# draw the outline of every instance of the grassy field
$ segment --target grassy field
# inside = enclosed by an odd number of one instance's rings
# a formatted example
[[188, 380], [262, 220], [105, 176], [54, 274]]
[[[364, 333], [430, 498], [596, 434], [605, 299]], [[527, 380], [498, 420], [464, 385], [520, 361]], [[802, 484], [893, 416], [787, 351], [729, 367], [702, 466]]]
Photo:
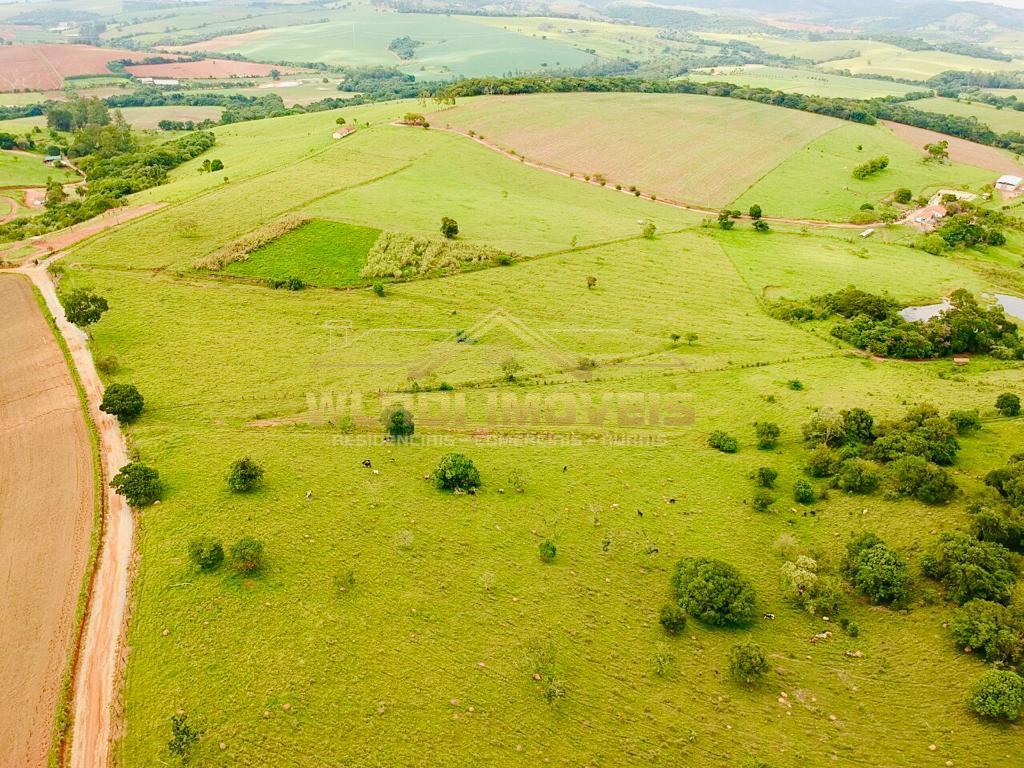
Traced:
[[78, 176], [67, 169], [55, 168], [44, 165], [42, 161], [42, 156], [29, 156], [0, 150], [0, 187], [44, 186], [49, 178], [64, 181], [76, 180]]
[[[798, 428], [816, 408], [863, 406], [884, 417], [922, 400], [989, 411], [997, 393], [1020, 384], [1021, 365], [977, 358], [970, 364], [877, 362], [851, 354], [827, 335], [774, 320], [763, 311], [762, 294], [803, 296], [855, 283], [911, 302], [964, 286], [978, 291], [994, 287], [972, 261], [831, 234], [707, 230], [698, 217], [524, 166], [460, 136], [387, 125], [408, 103], [342, 110], [372, 125], [337, 143], [329, 138], [335, 112], [282, 118], [216, 129], [228, 183], [185, 167], [139, 201], [167, 200], [168, 208], [75, 247], [64, 284], [93, 287], [110, 301], [111, 310], [91, 329], [95, 355], [117, 355], [121, 368], [111, 380], [135, 382], [146, 397], [147, 410], [130, 431], [131, 445], [167, 482], [163, 503], [141, 512], [119, 760], [125, 767], [166, 763], [170, 716], [181, 709], [204, 732], [192, 765], [533, 766], [694, 764], [731, 768], [751, 756], [782, 766], [915, 765], [937, 760], [968, 768], [994, 768], [1013, 762], [1018, 734], [969, 716], [962, 701], [983, 664], [955, 648], [944, 628], [952, 606], [918, 600], [907, 613], [873, 608], [851, 597], [843, 615], [860, 625], [856, 638], [786, 602], [779, 587], [780, 543], [802, 548], [835, 565], [852, 533], [872, 529], [915, 562], [933, 531], [966, 526], [965, 502], [936, 507], [839, 494], [799, 512], [788, 495], [805, 459]], [[440, 215], [456, 217], [465, 240], [535, 257], [509, 266], [390, 285], [382, 298], [367, 289], [278, 291], [191, 272], [192, 260], [287, 212], [435, 238]], [[692, 621], [680, 637], [667, 637], [656, 622], [674, 562], [683, 555], [705, 555], [729, 560], [755, 583], [761, 618], [744, 630], [715, 630]], [[267, 567], [252, 578], [190, 570], [185, 545], [200, 534], [231, 542], [248, 533], [266, 541]], [[1021, 420], [988, 419], [980, 435], [966, 440], [956, 477], [971, 489], [1024, 438]], [[244, 262], [252, 268], [338, 270], [323, 244], [340, 238], [300, 228]], [[600, 424], [491, 418], [490, 398], [579, 399], [579, 419], [605, 399], [612, 408]], [[471, 454], [484, 479], [477, 495], [444, 495], [423, 479], [450, 449]], [[761, 686], [740, 686], [727, 678], [727, 648], [750, 638], [769, 650], [771, 670]], [[378, 441], [381, 392], [408, 399], [417, 418], [416, 438], [406, 446]], [[266, 467], [265, 484], [251, 495], [230, 494], [223, 479], [229, 462], [248, 453]], [[753, 512], [750, 471], [767, 463], [781, 472], [774, 513]], [[785, 430], [777, 451], [755, 451], [751, 423], [776, 420]], [[712, 429], [729, 429], [742, 443], [736, 455], [716, 454], [704, 442]], [[352, 430], [330, 403], [349, 392], [363, 396]], [[652, 401], [692, 408], [693, 420], [669, 424]], [[466, 421], [442, 415], [448, 397], [465, 400]], [[513, 355], [524, 367], [514, 383], [502, 377], [501, 363]], [[550, 537], [559, 549], [553, 564], [540, 561], [537, 544]], [[412, 383], [433, 388], [444, 382], [455, 391], [411, 394]], [[659, 234], [645, 240], [637, 223], [652, 218]], [[639, 396], [644, 404], [642, 424], [628, 417]], [[594, 360], [588, 377], [577, 376], [580, 358]], [[811, 161], [803, 179], [822, 175], [821, 162]], [[198, 232], [181, 235], [185, 220], [198, 221]]]
[[[931, 193], [942, 187], [976, 189], [993, 181], [993, 172], [971, 166], [950, 163], [941, 165], [924, 163], [919, 150], [895, 136], [884, 125], [868, 126], [847, 123], [813, 141], [793, 154], [737, 198], [735, 206], [744, 210], [755, 202], [762, 206], [766, 214], [834, 220], [848, 220], [864, 202], [877, 204], [899, 187], [908, 187], [917, 195]], [[886, 170], [861, 181], [852, 177], [852, 171], [856, 166], [881, 155], [889, 156], [890, 164]]]
[[156, 129], [160, 121], [165, 120], [199, 122], [206, 119], [218, 121], [223, 110], [221, 107], [187, 106], [160, 106], [156, 107], [134, 107], [120, 109], [129, 124], [138, 129]]
[[835, 97], [865, 99], [893, 95], [903, 95], [914, 90], [913, 86], [898, 83], [828, 74], [808, 69], [794, 69], [754, 65], [739, 67], [719, 67], [707, 73], [688, 73], [685, 78], [699, 82], [723, 81], [743, 86], [766, 88], [788, 92]]
[[954, 115], [964, 117], [974, 117], [979, 122], [987, 125], [994, 130], [998, 132], [1024, 131], [1024, 112], [1011, 109], [1002, 109], [980, 102], [969, 102], [939, 97], [918, 100], [911, 103], [914, 108], [946, 115]]
[[380, 234], [380, 230], [353, 226], [327, 221], [314, 220], [288, 233], [249, 255], [247, 259], [229, 264], [225, 270], [231, 274], [268, 279], [284, 279], [298, 277], [308, 284], [324, 287], [343, 287], [361, 282], [359, 273], [366, 263], [366, 256]]
[[435, 124], [473, 130], [502, 147], [524, 154], [528, 159], [579, 175], [603, 173], [611, 184], [636, 185], [644, 192], [682, 201], [713, 206], [724, 205], [806, 143], [841, 124], [833, 119], [785, 109], [706, 96], [651, 94], [591, 94], [579, 93], [465, 99], [455, 109], [436, 115]]
[[[471, 19], [437, 14], [381, 13], [361, 5], [335, 14], [325, 23], [286, 27], [205, 41], [189, 48], [240, 53], [253, 59], [267, 61], [292, 60], [363, 66], [388, 65], [397, 66], [421, 79], [451, 78], [455, 76], [496, 75], [517, 71], [556, 67], [575, 68], [593, 60], [592, 56], [564, 43], [519, 34], [477, 23]], [[408, 35], [423, 43], [411, 60], [403, 61], [387, 49], [391, 40]]]

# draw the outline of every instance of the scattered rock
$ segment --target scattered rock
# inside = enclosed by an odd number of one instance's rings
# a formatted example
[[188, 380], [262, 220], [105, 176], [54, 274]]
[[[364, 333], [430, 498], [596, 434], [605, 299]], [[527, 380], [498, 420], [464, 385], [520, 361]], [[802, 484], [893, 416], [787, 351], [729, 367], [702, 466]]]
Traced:
[[162, 632], [162, 634], [164, 637], [169, 636], [170, 632], [170, 630], [166, 628], [164, 628]]
[[290, 703], [286, 703], [282, 705], [282, 709], [285, 711], [290, 711], [291, 709], [291, 705]]
[[838, 717], [834, 714], [828, 714], [828, 719], [833, 722], [837, 721]]
[[227, 744], [224, 742], [220, 742], [219, 745], [220, 750], [222, 750], [222, 751], [227, 749]]
[[269, 710], [264, 710], [263, 714], [263, 718], [265, 719], [269, 719], [270, 715], [271, 714]]
[[933, 743], [928, 746], [928, 750], [933, 752], [937, 750], [937, 745]]
[[377, 469], [372, 469], [372, 473], [375, 475], [379, 475], [380, 473], [381, 472]]
[[849, 650], [845, 651], [845, 656], [852, 658], [862, 658], [864, 654], [859, 650]]
[[541, 674], [537, 672], [533, 673], [533, 678], [535, 681], [539, 681], [543, 678], [541, 678]]

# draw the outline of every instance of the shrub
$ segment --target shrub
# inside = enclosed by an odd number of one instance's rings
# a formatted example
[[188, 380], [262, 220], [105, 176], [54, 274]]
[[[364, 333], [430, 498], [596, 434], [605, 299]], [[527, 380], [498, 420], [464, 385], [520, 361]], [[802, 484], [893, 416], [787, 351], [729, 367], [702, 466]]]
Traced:
[[211, 571], [216, 569], [222, 564], [225, 555], [221, 540], [208, 537], [204, 537], [191, 540], [188, 546], [188, 554], [190, 562], [200, 571]]
[[107, 300], [101, 296], [85, 289], [75, 289], [60, 296], [60, 302], [63, 307], [68, 321], [83, 328], [98, 321], [109, 308]]
[[539, 554], [542, 561], [546, 563], [552, 562], [555, 558], [557, 554], [557, 549], [555, 544], [549, 539], [546, 539], [539, 544]]
[[762, 216], [762, 210], [761, 206], [757, 204], [752, 204], [748, 211], [749, 215], [752, 219], [759, 220]]
[[720, 430], [716, 430], [710, 434], [707, 441], [709, 446], [724, 453], [735, 453], [738, 449], [738, 444], [737, 439]]
[[833, 450], [825, 445], [820, 445], [810, 453], [804, 470], [812, 477], [830, 477], [836, 474], [843, 462], [840, 456]]
[[830, 447], [837, 447], [846, 441], [846, 428], [843, 416], [830, 412], [824, 411], [816, 414], [803, 426], [802, 430], [805, 441], [814, 445], [822, 445]]
[[685, 629], [686, 621], [686, 616], [683, 610], [679, 606], [671, 604], [666, 604], [660, 609], [659, 616], [659, 622], [668, 634], [673, 635], [679, 634]]
[[909, 496], [929, 504], [938, 504], [947, 502], [953, 498], [957, 491], [956, 483], [948, 472], [918, 456], [906, 455], [894, 461], [887, 467], [884, 477], [887, 495], [893, 498]]
[[977, 409], [971, 410], [952, 410], [947, 417], [956, 429], [958, 434], [962, 435], [966, 435], [981, 429], [980, 415]]
[[770, 467], [761, 467], [756, 470], [755, 477], [757, 484], [764, 488], [773, 488], [778, 476], [778, 472]]
[[645, 223], [642, 230], [642, 236], [646, 239], [654, 239], [656, 232], [656, 226], [653, 221], [648, 220]]
[[384, 284], [378, 281], [373, 283], [372, 290], [376, 296], [380, 297], [384, 297], [385, 293], [385, 289]]
[[1020, 415], [1021, 411], [1021, 403], [1018, 395], [1011, 393], [1002, 393], [997, 398], [995, 404], [996, 409], [1001, 415], [1009, 417], [1015, 417]]
[[770, 226], [766, 220], [758, 219], [753, 222], [753, 228], [755, 231], [764, 233], [770, 231]]
[[122, 422], [130, 423], [137, 419], [144, 409], [144, 399], [134, 384], [126, 383], [113, 383], [106, 388], [100, 406], [101, 411], [114, 415]]
[[828, 574], [820, 573], [817, 560], [801, 554], [794, 560], [787, 561], [783, 566], [781, 572], [784, 591], [791, 600], [807, 609], [812, 614], [820, 613], [833, 616], [844, 600], [843, 586], [834, 577]]
[[1015, 664], [1024, 659], [1024, 617], [1019, 612], [994, 602], [982, 600], [970, 600], [956, 611], [949, 625], [950, 632], [955, 642], [961, 647], [981, 652], [987, 661]]
[[978, 715], [989, 718], [1016, 721], [1024, 708], [1024, 678], [1014, 672], [1005, 670], [988, 670], [976, 682], [968, 702], [971, 709]]
[[457, 222], [451, 218], [446, 216], [441, 219], [440, 231], [446, 239], [454, 239], [459, 233], [459, 227]]
[[235, 492], [249, 492], [258, 486], [262, 480], [264, 473], [264, 469], [248, 456], [233, 461], [226, 478], [229, 488]]
[[1005, 604], [1009, 602], [1016, 582], [1017, 568], [1012, 553], [1003, 546], [990, 542], [981, 542], [965, 534], [957, 532], [945, 532], [927, 548], [921, 559], [921, 567], [925, 575], [942, 583], [950, 600], [962, 605], [973, 599], [981, 599]]
[[801, 478], [794, 483], [793, 492], [793, 496], [795, 501], [801, 504], [809, 504], [813, 503], [815, 499], [815, 495], [813, 487], [808, 480]]
[[95, 362], [96, 367], [99, 372], [108, 375], [116, 373], [119, 368], [119, 361], [117, 357], [111, 354], [97, 358]]
[[869, 533], [863, 533], [853, 539], [847, 546], [847, 553], [843, 566], [843, 571], [858, 593], [863, 594], [876, 604], [903, 604], [909, 596], [911, 581], [909, 569], [905, 561], [876, 535]]
[[733, 645], [729, 651], [729, 666], [730, 676], [735, 680], [749, 685], [757, 682], [765, 676], [770, 668], [762, 647], [754, 643], [747, 642]]
[[868, 161], [858, 166], [853, 170], [852, 174], [857, 180], [862, 180], [880, 172], [888, 167], [889, 163], [889, 158], [883, 155]]
[[847, 441], [863, 443], [870, 443], [874, 438], [874, 418], [867, 410], [858, 407], [841, 411], [840, 415], [842, 419], [844, 438]]
[[774, 502], [774, 497], [766, 490], [759, 490], [754, 495], [752, 503], [753, 508], [759, 512], [764, 512], [768, 510]]
[[677, 564], [672, 582], [680, 606], [692, 616], [704, 622], [714, 625], [738, 624], [749, 620], [753, 616], [756, 604], [756, 595], [750, 583], [732, 566], [721, 561], [707, 558], [683, 558]]
[[777, 445], [781, 432], [780, 426], [772, 422], [757, 422], [754, 424], [757, 441], [758, 449], [772, 449]]
[[911, 190], [907, 188], [899, 188], [894, 192], [893, 201], [899, 204], [909, 204], [913, 198], [913, 194]]
[[109, 484], [134, 507], [139, 508], [148, 506], [160, 499], [163, 490], [158, 471], [140, 462], [131, 462], [122, 467], [112, 479]]
[[187, 723], [187, 714], [180, 712], [171, 717], [171, 737], [168, 742], [168, 750], [171, 755], [179, 759], [183, 764], [189, 761], [193, 749], [200, 739], [202, 732]]
[[879, 486], [881, 479], [881, 473], [874, 464], [863, 459], [855, 458], [844, 461], [834, 483], [838, 488], [848, 493], [861, 494], [868, 494], [874, 492]]
[[257, 572], [264, 566], [264, 545], [262, 541], [249, 535], [238, 540], [231, 548], [231, 558], [239, 572], [250, 574]]
[[434, 472], [435, 483], [438, 489], [445, 490], [467, 490], [478, 487], [481, 481], [479, 472], [473, 463], [471, 459], [460, 453], [449, 453], [442, 458]]
[[395, 404], [384, 410], [381, 416], [381, 422], [387, 432], [394, 440], [403, 442], [413, 435], [415, 428], [413, 414], [402, 406]]

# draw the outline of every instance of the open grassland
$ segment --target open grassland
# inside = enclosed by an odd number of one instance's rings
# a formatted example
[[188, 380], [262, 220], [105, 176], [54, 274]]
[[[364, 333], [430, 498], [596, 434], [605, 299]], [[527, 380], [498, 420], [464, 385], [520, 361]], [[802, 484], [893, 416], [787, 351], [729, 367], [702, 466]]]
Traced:
[[[740, 196], [734, 205], [743, 210], [753, 203], [760, 204], [767, 215], [800, 216], [833, 220], [848, 220], [863, 203], [877, 204], [899, 187], [908, 187], [916, 195], [933, 193], [937, 188], [976, 189], [995, 180], [991, 171], [962, 164], [936, 164], [923, 162], [923, 153], [893, 134], [887, 127], [846, 123], [818, 138], [794, 153]], [[882, 155], [888, 156], [891, 162], [886, 170], [860, 181], [852, 176], [853, 169], [866, 161]]]
[[1024, 132], [1024, 112], [1008, 108], [999, 108], [980, 102], [970, 102], [940, 97], [936, 97], [909, 102], [914, 108], [939, 114], [973, 118], [998, 132]]
[[967, 164], [986, 169], [997, 177], [1003, 174], [1021, 175], [1022, 167], [1019, 157], [1007, 150], [980, 144], [926, 129], [894, 122], [882, 121], [895, 135], [919, 151], [921, 157], [926, 156], [923, 147], [927, 144], [942, 141], [947, 142], [949, 157], [955, 163]]
[[155, 107], [138, 107], [124, 108], [120, 110], [129, 124], [138, 129], [156, 129], [160, 121], [166, 120], [177, 121], [189, 121], [200, 122], [207, 119], [215, 121], [219, 120], [223, 109], [219, 107], [193, 106], [159, 106]]
[[60, 181], [71, 181], [77, 179], [77, 175], [65, 168], [56, 168], [43, 164], [41, 155], [31, 155], [4, 151], [0, 151], [0, 187], [44, 186], [49, 178]]
[[[546, 67], [575, 68], [593, 60], [593, 56], [565, 43], [516, 33], [475, 22], [472, 17], [447, 16], [438, 14], [384, 13], [358, 6], [335, 14], [325, 23], [269, 29], [201, 42], [180, 50], [215, 50], [242, 54], [253, 59], [265, 61], [302, 61], [363, 66], [389, 65], [397, 66], [421, 79], [446, 78], [457, 76], [496, 75]], [[410, 60], [401, 60], [387, 48], [393, 39], [407, 35], [423, 43]]]
[[380, 230], [343, 224], [336, 222], [314, 220], [280, 237], [249, 255], [245, 260], [233, 262], [225, 269], [230, 274], [274, 280], [296, 277], [308, 284], [324, 287], [343, 287], [361, 282], [360, 272], [365, 265], [367, 255], [380, 235]]
[[610, 184], [636, 185], [644, 192], [685, 202], [714, 206], [725, 205], [804, 144], [842, 124], [834, 119], [753, 103], [706, 96], [657, 94], [600, 94], [576, 93], [465, 99], [454, 109], [434, 115], [434, 125], [450, 125], [464, 131], [472, 130], [503, 148], [524, 154], [527, 158], [576, 175], [604, 173]]
[[719, 67], [705, 73], [688, 73], [685, 78], [698, 82], [727, 82], [742, 86], [765, 88], [787, 92], [834, 97], [865, 99], [892, 95], [899, 96], [915, 90], [914, 86], [898, 83], [828, 74], [810, 69], [794, 69], [756, 65], [735, 67]]

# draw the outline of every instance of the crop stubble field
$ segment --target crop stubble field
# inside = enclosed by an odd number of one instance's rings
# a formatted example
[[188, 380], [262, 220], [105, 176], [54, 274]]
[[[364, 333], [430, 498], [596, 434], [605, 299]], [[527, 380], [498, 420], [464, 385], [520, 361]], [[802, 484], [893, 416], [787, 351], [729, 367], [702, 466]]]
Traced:
[[[914, 560], [930, 530], [964, 526], [962, 504], [936, 508], [835, 493], [812, 514], [752, 512], [750, 470], [769, 462], [787, 487], [802, 473], [799, 425], [817, 408], [863, 406], [882, 416], [927, 399], [983, 408], [1020, 377], [1015, 365], [877, 362], [848, 353], [827, 336], [771, 319], [758, 301], [765, 293], [804, 296], [854, 283], [910, 302], [932, 299], [955, 287], [994, 288], [970, 258], [939, 258], [905, 247], [783, 227], [768, 235], [703, 229], [694, 215], [532, 169], [458, 136], [387, 125], [411, 104], [349, 108], [341, 114], [374, 124], [332, 145], [333, 112], [217, 129], [230, 183], [185, 166], [137, 201], [168, 200], [172, 206], [78, 246], [69, 257], [69, 283], [95, 286], [113, 309], [94, 329], [94, 353], [119, 356], [119, 380], [133, 380], [147, 396], [147, 413], [132, 430], [133, 445], [168, 481], [164, 503], [140, 515], [140, 573], [129, 639], [122, 765], [148, 764], [165, 754], [169, 716], [181, 708], [206, 731], [195, 760], [203, 765], [246, 766], [278, 761], [309, 767], [340, 759], [356, 765], [589, 764], [643, 765], [674, 761], [729, 766], [750, 755], [788, 765], [889, 764], [941, 759], [984, 768], [1012, 761], [1016, 733], [970, 717], [961, 701], [982, 666], [953, 646], [943, 628], [948, 605], [920, 605], [907, 615], [850, 602], [861, 635], [809, 642], [830, 625], [784, 603], [776, 575], [783, 560], [772, 548], [784, 533], [834, 563], [850, 534], [870, 528]], [[228, 282], [191, 270], [195, 259], [287, 212], [433, 238], [442, 214], [460, 221], [460, 239], [533, 257], [518, 264], [387, 286], [384, 298], [363, 290], [290, 292]], [[766, 618], [742, 634], [768, 647], [772, 669], [764, 686], [748, 690], [726, 680], [725, 656], [740, 633], [690, 624], [682, 637], [667, 639], [656, 622], [673, 564], [681, 555], [707, 555], [731, 561], [755, 583]], [[488, 424], [487, 396], [600, 398], [605, 394], [680, 397], [693, 408], [693, 424], [623, 429], [612, 420], [572, 440], [569, 427]], [[337, 412], [315, 412], [338, 393], [408, 390], [410, 373], [425, 357], [437, 362], [425, 383], [446, 382], [467, 399], [468, 426], [423, 420], [411, 445], [379, 444], [374, 426], [342, 431]], [[835, 122], [769, 107], [694, 97], [643, 97], [658, 126], [680, 120], [720, 148], [742, 149], [747, 123], [783, 125], [795, 155]], [[234, 540], [248, 532], [266, 540], [268, 565], [255, 579], [190, 571], [184, 545], [199, 533]], [[522, 112], [503, 113], [508, 99], [479, 99], [430, 117], [437, 125], [461, 114], [487, 117], [489, 139], [579, 108], [578, 96], [533, 97]], [[956, 475], [967, 488], [1022, 438], [1020, 422], [992, 420], [965, 446]], [[476, 496], [441, 495], [423, 478], [452, 447], [471, 454], [485, 480]], [[506, 324], [486, 325], [497, 310], [552, 339], [567, 355], [597, 362], [589, 380], [570, 375]], [[267, 466], [265, 486], [249, 496], [230, 495], [222, 480], [227, 463], [247, 453]], [[291, 269], [309, 259], [283, 240], [241, 269]], [[778, 451], [756, 452], [750, 424], [763, 417], [784, 425]], [[742, 450], [732, 457], [708, 451], [705, 435], [718, 427], [739, 435]], [[519, 382], [504, 382], [498, 367], [511, 353], [525, 366]], [[608, 147], [597, 126], [577, 143], [592, 158]], [[549, 703], [534, 674], [558, 678], [565, 696]], [[820, 178], [820, 163], [788, 171], [793, 186]], [[541, 563], [536, 546], [547, 537], [559, 546], [554, 564]], [[727, 203], [749, 185], [724, 183], [711, 193]], [[804, 216], [823, 204], [812, 195], [793, 204]], [[722, 158], [707, 178], [726, 177], [736, 161]], [[605, 98], [590, 110], [615, 115], [615, 99]], [[658, 223], [654, 240], [639, 237], [645, 219]], [[696, 333], [693, 343], [672, 344], [671, 334]], [[629, 158], [633, 139], [620, 135], [618, 148]], [[182, 235], [187, 220], [200, 222], [196, 234]]]

